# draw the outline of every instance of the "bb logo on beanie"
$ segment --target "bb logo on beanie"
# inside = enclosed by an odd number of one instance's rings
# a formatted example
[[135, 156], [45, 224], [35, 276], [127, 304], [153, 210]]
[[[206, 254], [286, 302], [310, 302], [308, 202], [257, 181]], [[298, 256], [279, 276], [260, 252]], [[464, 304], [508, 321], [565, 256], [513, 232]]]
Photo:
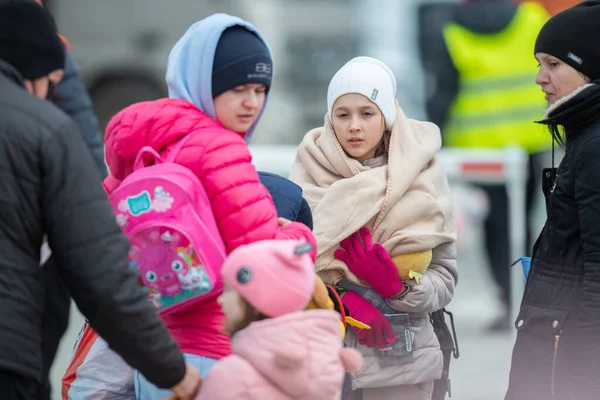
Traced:
[[237, 281], [241, 284], [246, 284], [250, 282], [252, 278], [252, 272], [250, 268], [243, 265], [237, 273], [237, 278], [236, 276]]
[[246, 78], [250, 81], [256, 81], [256, 83], [263, 82], [260, 80], [271, 80], [272, 76], [272, 68], [271, 64], [263, 62], [258, 62], [255, 67], [254, 72], [248, 73]]
[[256, 64], [255, 70], [257, 73], [266, 74], [263, 76], [270, 77], [272, 72], [272, 67], [269, 63], [260, 62]]

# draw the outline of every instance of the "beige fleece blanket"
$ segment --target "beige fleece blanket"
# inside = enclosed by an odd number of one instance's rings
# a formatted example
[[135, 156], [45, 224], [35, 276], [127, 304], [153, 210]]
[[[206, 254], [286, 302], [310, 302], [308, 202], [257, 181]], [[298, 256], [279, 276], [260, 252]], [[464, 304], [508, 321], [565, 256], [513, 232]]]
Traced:
[[374, 242], [380, 242], [392, 256], [424, 251], [455, 240], [455, 228], [453, 219], [451, 194], [445, 173], [435, 155], [441, 146], [441, 135], [438, 127], [431, 123], [408, 119], [397, 104], [397, 115], [392, 131], [387, 165], [372, 169], [346, 156], [326, 115], [325, 126], [308, 132], [301, 143], [289, 178], [303, 188], [303, 194], [313, 211], [314, 233], [318, 243], [317, 272], [327, 284], [335, 284], [345, 277], [357, 284], [364, 284], [350, 272], [344, 263], [334, 258], [333, 254], [341, 241], [364, 226], [372, 230]]

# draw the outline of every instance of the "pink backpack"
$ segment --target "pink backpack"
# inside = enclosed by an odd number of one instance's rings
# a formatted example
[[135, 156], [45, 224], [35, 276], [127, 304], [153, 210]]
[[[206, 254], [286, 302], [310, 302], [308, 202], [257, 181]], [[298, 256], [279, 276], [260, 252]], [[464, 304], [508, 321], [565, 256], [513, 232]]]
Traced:
[[[131, 242], [129, 265], [140, 273], [141, 281], [148, 291], [149, 300], [156, 306], [160, 313], [170, 313], [181, 310], [199, 301], [218, 294], [222, 291], [221, 268], [226, 256], [225, 246], [219, 232], [208, 197], [199, 179], [188, 168], [173, 162], [191, 133], [178, 142], [164, 160], [155, 150], [148, 146], [141, 149], [136, 158], [133, 170], [109, 196], [117, 217], [117, 221]], [[144, 160], [148, 154], [152, 160]]]

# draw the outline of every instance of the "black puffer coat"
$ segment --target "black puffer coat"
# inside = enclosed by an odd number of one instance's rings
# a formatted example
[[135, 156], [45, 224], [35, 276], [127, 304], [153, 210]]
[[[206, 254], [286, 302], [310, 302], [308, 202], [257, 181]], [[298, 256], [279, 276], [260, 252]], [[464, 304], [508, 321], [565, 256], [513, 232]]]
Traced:
[[137, 276], [126, 267], [129, 243], [117, 224], [113, 212], [100, 183], [100, 176], [73, 121], [49, 102], [38, 99], [25, 90], [23, 79], [11, 65], [0, 59], [0, 194], [0, 361], [0, 368], [39, 381], [43, 380], [43, 362], [50, 364], [42, 357], [44, 324], [54, 316], [45, 314], [52, 308], [45, 308], [44, 298], [51, 282], [39, 266], [42, 241], [46, 234], [55, 262], [50, 276], [65, 285], [51, 284], [51, 290], [67, 290], [92, 326], [124, 359], [159, 387], [167, 388], [176, 385], [185, 375], [183, 355], [137, 284]]
[[507, 400], [541, 400], [558, 399], [581, 400], [600, 399], [600, 85], [594, 85], [580, 94], [589, 107], [597, 107], [571, 117], [578, 128], [567, 131], [566, 153], [557, 170], [545, 170], [543, 190], [546, 198], [548, 218], [534, 249], [533, 260], [516, 326], [518, 334], [514, 349]]

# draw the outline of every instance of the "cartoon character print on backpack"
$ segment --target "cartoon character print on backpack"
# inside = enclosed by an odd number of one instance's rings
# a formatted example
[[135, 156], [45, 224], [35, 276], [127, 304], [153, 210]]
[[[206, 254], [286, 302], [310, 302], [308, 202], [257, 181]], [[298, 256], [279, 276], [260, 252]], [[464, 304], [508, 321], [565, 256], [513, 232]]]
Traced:
[[148, 289], [148, 297], [150, 302], [159, 309], [163, 309], [197, 295], [210, 291], [212, 287], [210, 279], [191, 245], [184, 235], [164, 227], [155, 227], [138, 233], [131, 238], [132, 242], [129, 265], [140, 274], [141, 284]]
[[179, 279], [178, 273], [184, 269], [185, 261], [178, 254], [170, 243], [154, 243], [145, 245], [141, 250], [138, 261], [140, 266], [142, 281], [146, 287], [157, 290], [160, 294], [174, 297], [183, 290], [182, 289]]
[[165, 158], [149, 146], [142, 148], [136, 158], [133, 171], [113, 191], [109, 196], [118, 223], [131, 242], [129, 267], [139, 273], [139, 284], [147, 289], [149, 301], [154, 304], [160, 314], [168, 314], [184, 310], [192, 305], [218, 294], [223, 288], [220, 270], [226, 255], [226, 250], [207, 194], [198, 177], [191, 170], [173, 161], [191, 134], [176, 143]]
[[117, 222], [122, 227], [126, 226], [129, 215], [137, 217], [144, 213], [152, 211], [159, 212], [165, 212], [171, 209], [174, 199], [162, 186], [156, 186], [154, 189], [153, 196], [146, 190], [134, 196], [129, 196], [125, 199], [121, 200], [118, 205], [118, 211], [120, 212], [117, 216]]
[[178, 254], [184, 259], [188, 266], [191, 266], [185, 274], [180, 274], [180, 282], [183, 289], [190, 290], [199, 290], [203, 292], [210, 290], [210, 280], [196, 254], [193, 250], [193, 247], [190, 246], [186, 248], [184, 247], [178, 247]]

